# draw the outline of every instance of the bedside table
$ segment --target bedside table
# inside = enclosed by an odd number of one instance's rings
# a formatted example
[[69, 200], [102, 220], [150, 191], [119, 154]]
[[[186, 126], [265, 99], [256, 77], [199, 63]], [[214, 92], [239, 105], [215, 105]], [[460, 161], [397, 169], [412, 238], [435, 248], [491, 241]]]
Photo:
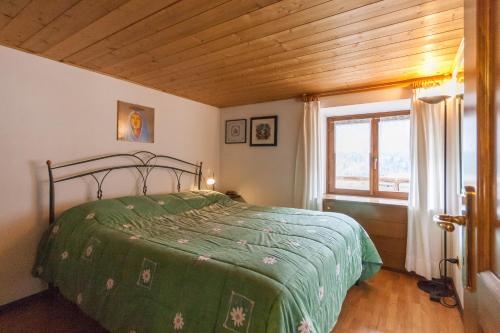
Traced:
[[244, 203], [246, 202], [241, 195], [237, 194], [226, 194], [228, 197], [235, 201]]

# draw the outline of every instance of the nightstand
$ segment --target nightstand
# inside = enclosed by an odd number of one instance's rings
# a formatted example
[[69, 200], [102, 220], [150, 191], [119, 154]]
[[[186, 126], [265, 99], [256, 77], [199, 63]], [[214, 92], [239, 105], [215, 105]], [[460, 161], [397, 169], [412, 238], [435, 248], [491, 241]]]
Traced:
[[237, 194], [228, 194], [226, 193], [227, 196], [233, 200], [238, 202], [242, 202], [244, 203], [246, 202], [241, 195]]

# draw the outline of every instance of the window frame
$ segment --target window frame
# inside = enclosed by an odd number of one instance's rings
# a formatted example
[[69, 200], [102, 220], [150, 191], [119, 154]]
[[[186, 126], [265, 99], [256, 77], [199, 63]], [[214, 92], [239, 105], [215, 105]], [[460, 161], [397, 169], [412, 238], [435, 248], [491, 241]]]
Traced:
[[[408, 193], [402, 192], [395, 192], [381, 191], [378, 189], [379, 171], [378, 165], [379, 159], [378, 138], [379, 122], [381, 118], [399, 116], [410, 115], [410, 110], [402, 110], [398, 111], [370, 113], [340, 116], [327, 117], [327, 190], [328, 194], [335, 194], [352, 195], [370, 197], [397, 199], [408, 199]], [[335, 187], [335, 158], [334, 125], [336, 121], [355, 120], [357, 119], [369, 119], [371, 126], [370, 149], [370, 173], [369, 178], [370, 190], [339, 189]]]

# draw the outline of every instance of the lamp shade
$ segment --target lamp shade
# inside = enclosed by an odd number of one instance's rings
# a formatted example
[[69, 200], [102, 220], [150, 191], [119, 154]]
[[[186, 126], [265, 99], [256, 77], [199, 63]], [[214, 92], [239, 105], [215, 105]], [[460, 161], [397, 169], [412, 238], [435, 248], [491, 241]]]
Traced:
[[447, 98], [451, 97], [452, 95], [450, 82], [446, 82], [446, 83], [432, 87], [424, 88], [419, 88], [417, 92], [417, 98], [422, 101], [431, 104], [435, 104], [440, 102]]

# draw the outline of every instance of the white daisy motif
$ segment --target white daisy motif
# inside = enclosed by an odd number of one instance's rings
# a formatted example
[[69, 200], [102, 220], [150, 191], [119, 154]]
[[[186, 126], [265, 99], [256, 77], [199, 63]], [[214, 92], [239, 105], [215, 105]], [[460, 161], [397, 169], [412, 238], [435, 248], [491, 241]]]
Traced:
[[242, 245], [247, 245], [247, 240], [241, 240], [237, 241], [237, 244]]
[[129, 204], [129, 205], [126, 206], [126, 208], [130, 210], [134, 209], [134, 205]]
[[181, 244], [185, 244], [189, 242], [189, 240], [185, 239], [180, 239], [176, 241]]
[[85, 219], [88, 220], [93, 219], [95, 217], [95, 213], [89, 213], [86, 217]]
[[242, 327], [245, 320], [245, 316], [246, 316], [242, 307], [235, 307], [234, 309], [233, 307], [230, 313], [231, 319], [233, 321], [233, 325], [236, 327]]
[[182, 315], [182, 313], [176, 313], [176, 314], [173, 320], [174, 330], [182, 330], [182, 329], [184, 325], [184, 321]]
[[213, 228], [211, 229], [215, 232], [219, 232], [223, 229], [219, 228], [215, 227], [217, 228]]
[[158, 201], [157, 203], [160, 205], [164, 205], [166, 203], [163, 201]]
[[140, 238], [141, 237], [137, 235], [133, 235], [129, 237], [129, 239], [134, 240], [136, 240]]
[[146, 284], [148, 284], [151, 278], [151, 272], [149, 268], [148, 269], [144, 269], [141, 275], [141, 277], [142, 281]]
[[68, 251], [64, 251], [63, 253], [62, 251], [61, 258], [63, 260], [64, 260], [68, 258], [69, 256], [69, 255]]
[[80, 292], [77, 296], [76, 300], [77, 304], [81, 304], [83, 300], [82, 292], [81, 294]]
[[52, 230], [53, 235], [54, 234], [57, 234], [59, 230], [59, 225], [55, 225]]
[[272, 232], [272, 229], [270, 228], [265, 228], [263, 229], [262, 230], [262, 231], [268, 233]]
[[86, 248], [85, 253], [85, 255], [86, 257], [90, 257], [92, 254], [93, 250], [93, 246], [91, 245], [90, 245]]
[[340, 272], [340, 264], [337, 264], [336, 267], [336, 275], [339, 276]]
[[258, 216], [262, 216], [264, 214], [260, 213], [258, 213], [254, 215]]
[[202, 256], [204, 255], [198, 257], [199, 262], [200, 261], [207, 261], [211, 259], [210, 256]]
[[123, 224], [122, 227], [125, 228], [130, 228], [133, 226], [130, 224]]
[[298, 328], [298, 332], [301, 333], [310, 333], [312, 329], [312, 325], [310, 324], [308, 320], [304, 319], [305, 320], [302, 320]]
[[319, 299], [322, 300], [324, 296], [324, 287], [321, 286], [319, 289]]
[[109, 290], [113, 288], [114, 284], [114, 280], [112, 278], [108, 278], [107, 282], [106, 283], [106, 289]]
[[264, 264], [271, 265], [275, 264], [277, 261], [277, 259], [275, 257], [271, 256], [267, 256], [262, 259], [262, 260]]

